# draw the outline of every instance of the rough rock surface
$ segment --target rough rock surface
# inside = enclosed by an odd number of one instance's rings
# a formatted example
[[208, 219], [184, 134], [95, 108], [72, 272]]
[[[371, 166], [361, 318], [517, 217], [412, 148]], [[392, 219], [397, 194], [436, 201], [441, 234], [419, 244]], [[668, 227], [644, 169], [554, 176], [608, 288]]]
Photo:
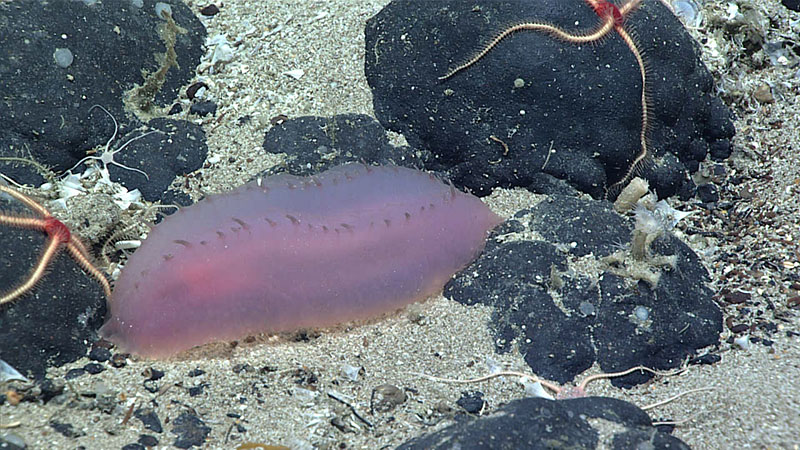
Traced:
[[[587, 45], [568, 44], [536, 31], [520, 31], [506, 38], [476, 64], [446, 80], [439, 80], [452, 68], [468, 60], [509, 24], [539, 20], [573, 31], [591, 31], [599, 25], [599, 18], [583, 0], [516, 0], [496, 2], [450, 0], [437, 2], [394, 1], [367, 23], [365, 72], [372, 91], [376, 116], [387, 129], [403, 133], [412, 147], [430, 151], [435, 156], [428, 168], [446, 172], [456, 185], [470, 187], [477, 195], [486, 194], [495, 186], [530, 186], [538, 172], [550, 174], [598, 198], [606, 188], [623, 178], [635, 156], [640, 153], [640, 132], [642, 127], [641, 76], [635, 57], [615, 31], [599, 43]], [[648, 93], [650, 100], [649, 140], [653, 163], [643, 172], [662, 198], [676, 194], [692, 196], [694, 187], [687, 174], [696, 171], [704, 157], [726, 158], [731, 152], [729, 139], [735, 134], [728, 110], [713, 94], [713, 80], [696, 53], [695, 45], [678, 20], [657, 0], [645, 0], [640, 8], [627, 16], [624, 27], [632, 32], [647, 64]]]

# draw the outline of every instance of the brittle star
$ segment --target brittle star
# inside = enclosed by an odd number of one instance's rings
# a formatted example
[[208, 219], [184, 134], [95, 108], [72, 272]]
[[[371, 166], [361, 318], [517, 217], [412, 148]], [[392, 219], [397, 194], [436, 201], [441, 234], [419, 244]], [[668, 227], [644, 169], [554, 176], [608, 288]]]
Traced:
[[111, 286], [101, 271], [94, 266], [87, 249], [77, 236], [71, 233], [69, 229], [64, 223], [57, 219], [45, 208], [29, 197], [11, 188], [0, 185], [0, 194], [5, 193], [22, 203], [41, 217], [29, 217], [13, 215], [0, 212], [0, 224], [12, 227], [44, 231], [47, 235], [44, 251], [26, 280], [17, 287], [5, 293], [0, 294], [0, 305], [10, 302], [31, 290], [42, 278], [48, 266], [63, 247], [82, 269], [96, 279], [103, 289], [107, 298], [111, 297]]
[[624, 26], [625, 19], [640, 5], [642, 0], [630, 0], [623, 5], [618, 6], [606, 0], [584, 0], [592, 8], [602, 21], [598, 27], [592, 31], [569, 32], [549, 23], [538, 21], [524, 22], [504, 29], [481, 50], [464, 63], [452, 69], [438, 79], [446, 80], [458, 73], [472, 66], [480, 60], [503, 40], [518, 31], [534, 31], [548, 34], [557, 39], [573, 44], [586, 44], [600, 42], [612, 30], [617, 32], [635, 57], [640, 71], [642, 88], [641, 93], [642, 112], [641, 113], [640, 150], [631, 163], [623, 178], [608, 187], [607, 192], [619, 190], [642, 168], [649, 156], [647, 137], [649, 100], [647, 92], [646, 75], [646, 66], [642, 55], [634, 39]]
[[[442, 378], [420, 373], [415, 374], [434, 381], [461, 384], [467, 384], [481, 382], [500, 377], [511, 376], [520, 377], [538, 383], [555, 394], [555, 400], [562, 400], [586, 397], [586, 386], [594, 380], [615, 378], [627, 375], [637, 371], [645, 371], [657, 375], [670, 376], [682, 373], [686, 368], [667, 373], [659, 372], [644, 366], [637, 366], [624, 371], [611, 373], [601, 373], [588, 376], [576, 386], [560, 386], [553, 382], [545, 380], [533, 375], [515, 371], [499, 371], [480, 377], [469, 379], [460, 379]], [[675, 395], [670, 398], [639, 408], [646, 411], [666, 404], [686, 395], [697, 392], [712, 390], [712, 388], [696, 388]], [[669, 422], [669, 424], [676, 424], [680, 422]], [[660, 424], [668, 424], [667, 421]]]
[[110, 149], [111, 144], [117, 136], [119, 129], [118, 123], [112, 114], [106, 109], [100, 105], [94, 105], [89, 109], [90, 113], [96, 107], [104, 112], [112, 119], [114, 126], [114, 132], [106, 144], [100, 156], [89, 155], [78, 161], [72, 168], [68, 169], [69, 173], [83, 163], [90, 159], [100, 161], [103, 167], [99, 169], [101, 176], [101, 181], [107, 184], [111, 184], [110, 175], [107, 167], [112, 164], [127, 170], [133, 171], [142, 174], [149, 181], [149, 175], [140, 169], [127, 166], [119, 162], [114, 160], [114, 155], [124, 150], [130, 144], [135, 141], [143, 138], [154, 133], [161, 133], [161, 130], [153, 130], [142, 134], [127, 141], [114, 151]]

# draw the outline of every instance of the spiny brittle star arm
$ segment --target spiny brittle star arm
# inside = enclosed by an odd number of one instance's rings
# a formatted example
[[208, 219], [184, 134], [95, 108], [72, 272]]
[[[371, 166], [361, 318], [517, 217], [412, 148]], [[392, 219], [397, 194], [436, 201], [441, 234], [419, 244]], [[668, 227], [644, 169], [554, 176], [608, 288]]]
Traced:
[[74, 260], [101, 285], [106, 296], [110, 299], [111, 293], [110, 284], [101, 271], [92, 264], [89, 252], [77, 236], [73, 235], [65, 224], [56, 218], [45, 208], [29, 197], [8, 187], [0, 185], [0, 193], [4, 193], [19, 201], [33, 211], [41, 216], [40, 218], [10, 215], [0, 212], [0, 225], [5, 225], [16, 228], [30, 229], [42, 231], [47, 234], [47, 240], [42, 254], [27, 279], [20, 285], [5, 293], [0, 293], [0, 305], [11, 301], [31, 290], [44, 275], [48, 266], [63, 246]]
[[519, 31], [535, 31], [545, 33], [563, 41], [575, 44], [579, 44], [595, 42], [601, 39], [609, 33], [614, 27], [614, 23], [613, 16], [608, 16], [597, 30], [589, 33], [569, 33], [555, 26], [545, 22], [526, 22], [505, 29], [493, 39], [481, 50], [477, 52], [474, 56], [464, 63], [452, 69], [443, 76], [439, 77], [439, 80], [447, 80], [457, 73], [472, 66], [489, 53], [496, 45], [509, 36]]

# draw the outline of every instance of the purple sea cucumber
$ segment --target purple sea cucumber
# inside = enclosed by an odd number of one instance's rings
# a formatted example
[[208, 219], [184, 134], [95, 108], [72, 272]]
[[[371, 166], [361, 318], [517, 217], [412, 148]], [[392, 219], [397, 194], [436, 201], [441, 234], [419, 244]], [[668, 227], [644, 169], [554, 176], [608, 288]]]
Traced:
[[460, 191], [425, 172], [400, 167], [347, 164], [310, 177], [279, 175], [249, 183], [227, 193], [212, 196], [172, 215], [159, 224], [128, 261], [119, 278], [110, 303], [110, 317], [99, 333], [126, 351], [161, 359], [198, 345], [220, 340], [232, 340], [263, 332], [279, 332], [305, 327], [320, 327], [378, 316], [437, 293], [453, 274], [467, 265], [483, 250], [487, 233], [502, 221], [477, 198]]

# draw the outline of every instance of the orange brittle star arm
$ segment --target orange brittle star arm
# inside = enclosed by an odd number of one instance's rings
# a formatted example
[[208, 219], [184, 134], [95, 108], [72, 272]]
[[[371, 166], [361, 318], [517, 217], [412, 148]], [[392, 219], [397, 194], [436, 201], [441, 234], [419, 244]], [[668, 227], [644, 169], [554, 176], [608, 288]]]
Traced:
[[74, 260], [101, 285], [106, 296], [110, 299], [111, 289], [109, 282], [101, 271], [95, 267], [86, 248], [79, 238], [72, 234], [66, 225], [57, 219], [45, 208], [24, 194], [5, 186], [0, 185], [0, 193], [5, 193], [22, 203], [41, 217], [25, 217], [0, 213], [0, 224], [16, 228], [31, 229], [45, 232], [48, 236], [43, 253], [27, 278], [23, 283], [7, 292], [0, 295], [0, 305], [10, 302], [30, 291], [42, 278], [50, 263], [63, 246]]

